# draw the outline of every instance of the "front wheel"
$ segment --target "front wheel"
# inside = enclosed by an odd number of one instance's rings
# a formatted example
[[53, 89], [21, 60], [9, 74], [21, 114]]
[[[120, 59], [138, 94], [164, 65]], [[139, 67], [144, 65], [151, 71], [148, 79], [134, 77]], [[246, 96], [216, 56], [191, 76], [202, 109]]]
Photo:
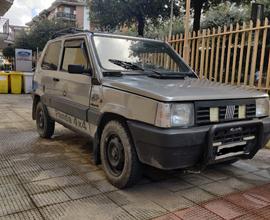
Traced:
[[139, 161], [129, 133], [125, 125], [118, 121], [110, 121], [105, 127], [102, 133], [100, 144], [101, 156], [102, 165], [108, 179], [113, 185], [120, 189], [128, 187], [134, 184], [140, 179], [141, 175], [141, 165]]
[[52, 138], [50, 137], [54, 134], [55, 126], [55, 121], [51, 119], [45, 106], [40, 102], [37, 104], [36, 111], [36, 122], [37, 130], [40, 136], [40, 137], [45, 138]]

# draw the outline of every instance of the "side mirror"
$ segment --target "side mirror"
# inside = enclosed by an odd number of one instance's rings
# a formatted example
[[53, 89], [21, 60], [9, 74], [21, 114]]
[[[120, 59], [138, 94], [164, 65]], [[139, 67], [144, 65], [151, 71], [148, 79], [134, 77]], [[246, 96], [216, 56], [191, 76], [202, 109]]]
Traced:
[[73, 65], [68, 65], [68, 72], [71, 74], [87, 74], [91, 76], [92, 76], [92, 69], [88, 69], [86, 70], [83, 65], [75, 65], [71, 64]]

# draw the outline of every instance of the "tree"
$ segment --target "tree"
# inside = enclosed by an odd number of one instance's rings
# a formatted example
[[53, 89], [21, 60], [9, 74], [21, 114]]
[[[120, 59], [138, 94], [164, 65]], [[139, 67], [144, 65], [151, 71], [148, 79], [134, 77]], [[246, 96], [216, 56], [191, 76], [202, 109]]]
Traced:
[[10, 60], [11, 58], [12, 60], [15, 56], [15, 51], [14, 47], [10, 46], [9, 46], [3, 49], [3, 56]]
[[42, 51], [46, 44], [51, 38], [55, 33], [63, 29], [74, 27], [74, 25], [72, 24], [62, 22], [58, 22], [49, 20], [42, 20], [36, 24], [31, 28], [29, 32], [22, 31], [18, 37], [16, 38], [15, 45], [16, 48], [21, 48], [35, 50], [38, 48]]
[[[201, 21], [201, 17], [203, 10], [205, 11], [209, 10], [209, 8], [217, 6], [222, 3], [226, 2], [230, 2], [235, 3], [238, 5], [246, 3], [250, 3], [250, 0], [191, 0], [191, 7], [192, 7], [194, 12], [193, 31], [196, 31], [200, 30]], [[269, 0], [264, 0], [267, 1]]]
[[[147, 20], [151, 20], [151, 22], [157, 22], [161, 19], [169, 18], [170, 14], [169, 0], [92, 0], [89, 6], [91, 9], [91, 19], [105, 29], [113, 29], [119, 26], [130, 26], [137, 22], [137, 27], [138, 35], [143, 36], [145, 27]], [[179, 8], [177, 4], [178, 1], [175, 1], [175, 7], [174, 14], [177, 15], [179, 14]]]
[[211, 8], [206, 12], [204, 17], [202, 20], [201, 25], [204, 29], [222, 26], [226, 25], [229, 26], [230, 24], [243, 23], [244, 21], [248, 21], [250, 18], [250, 7], [247, 5], [236, 5], [236, 3], [225, 2]]

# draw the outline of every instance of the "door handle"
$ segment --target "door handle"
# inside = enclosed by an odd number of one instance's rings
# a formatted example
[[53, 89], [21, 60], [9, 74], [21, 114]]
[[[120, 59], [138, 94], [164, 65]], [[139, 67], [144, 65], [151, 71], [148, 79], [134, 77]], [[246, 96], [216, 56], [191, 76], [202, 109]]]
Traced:
[[53, 78], [53, 81], [57, 82], [61, 81], [57, 78]]

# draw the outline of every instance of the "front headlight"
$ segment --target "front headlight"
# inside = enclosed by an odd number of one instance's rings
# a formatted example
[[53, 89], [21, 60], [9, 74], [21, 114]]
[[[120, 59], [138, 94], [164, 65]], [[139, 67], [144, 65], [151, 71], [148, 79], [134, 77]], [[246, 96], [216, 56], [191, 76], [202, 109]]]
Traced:
[[194, 105], [189, 103], [185, 104], [169, 104], [159, 103], [158, 106], [155, 124], [156, 126], [161, 127], [167, 128], [172, 127], [189, 127], [194, 125]]
[[269, 99], [267, 98], [263, 98], [265, 99], [257, 99], [256, 102], [256, 117], [264, 117], [269, 116]]

